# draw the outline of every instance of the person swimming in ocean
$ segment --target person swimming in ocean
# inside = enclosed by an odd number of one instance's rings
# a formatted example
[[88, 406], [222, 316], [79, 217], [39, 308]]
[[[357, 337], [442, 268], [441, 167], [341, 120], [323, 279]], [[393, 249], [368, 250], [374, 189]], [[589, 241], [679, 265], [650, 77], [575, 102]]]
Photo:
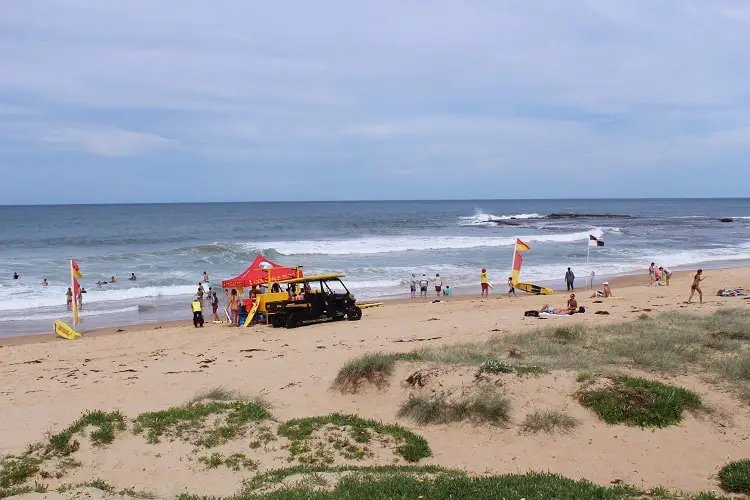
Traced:
[[[112, 276], [110, 282], [110, 284], [116, 284], [116, 280], [115, 276]], [[106, 285], [106, 282], [105, 283]]]
[[16, 280], [20, 279], [20, 276], [16, 271], [13, 276], [13, 279]]
[[136, 275], [134, 274], [136, 273], [131, 273], [131, 275], [128, 279], [131, 281], [136, 281], [137, 279]]
[[42, 286], [47, 287], [49, 283], [48, 282], [46, 278], [45, 277], [41, 283]]
[[204, 271], [203, 276], [203, 282], [209, 283], [209, 278], [207, 273], [208, 272]]

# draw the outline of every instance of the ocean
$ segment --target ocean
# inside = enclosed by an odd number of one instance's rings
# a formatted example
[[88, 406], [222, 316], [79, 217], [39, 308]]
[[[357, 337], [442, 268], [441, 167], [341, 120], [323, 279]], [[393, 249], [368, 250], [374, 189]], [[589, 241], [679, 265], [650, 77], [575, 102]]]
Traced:
[[[668, 200], [512, 200], [167, 204], [49, 206], [0, 206], [0, 336], [49, 332], [54, 319], [72, 320], [65, 307], [65, 293], [70, 283], [68, 258], [77, 259], [84, 277], [81, 281], [86, 290], [80, 329], [190, 318], [189, 303], [205, 270], [210, 275], [212, 287], [242, 272], [259, 252], [278, 264], [304, 266], [304, 273], [339, 272], [346, 274], [345, 283], [360, 300], [408, 296], [408, 279], [412, 273], [438, 274], [458, 293], [478, 293], [479, 271], [485, 266], [498, 292], [503, 292], [512, 261], [513, 245], [517, 236], [532, 246], [532, 251], [525, 254], [521, 280], [560, 287], [566, 267], [572, 267], [581, 281], [593, 271], [598, 282], [613, 276], [645, 272], [651, 260], [672, 270], [746, 265], [750, 260], [750, 199]], [[591, 249], [587, 265], [589, 234], [604, 240], [605, 246]], [[109, 281], [114, 274], [118, 284], [96, 288], [96, 280]], [[131, 272], [137, 275], [137, 282], [126, 281]], [[11, 278], [15, 271], [22, 277], [18, 281]], [[46, 277], [49, 287], [39, 284]]]

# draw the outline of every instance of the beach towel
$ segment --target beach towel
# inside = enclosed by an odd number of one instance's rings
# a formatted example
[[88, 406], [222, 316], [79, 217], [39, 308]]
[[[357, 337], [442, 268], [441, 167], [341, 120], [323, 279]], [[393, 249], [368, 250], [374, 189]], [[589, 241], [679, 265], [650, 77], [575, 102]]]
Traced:
[[743, 290], [741, 289], [736, 289], [732, 290], [728, 289], [721, 289], [717, 291], [717, 296], [726, 297], [731, 297], [744, 296], [745, 294]]
[[585, 313], [577, 312], [573, 314], [554, 314], [547, 312], [539, 312], [540, 316], [562, 317], [568, 317], [583, 314]]

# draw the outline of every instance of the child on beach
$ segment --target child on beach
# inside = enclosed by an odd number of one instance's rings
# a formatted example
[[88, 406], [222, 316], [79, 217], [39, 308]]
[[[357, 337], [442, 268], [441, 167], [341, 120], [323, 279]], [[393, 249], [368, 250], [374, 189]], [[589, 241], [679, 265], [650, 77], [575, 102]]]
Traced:
[[517, 298], [518, 298], [517, 294], [516, 294], [512, 276], [511, 278], [510, 276], [508, 279], [508, 288], [509, 286], [508, 294], [509, 298], [511, 295]]
[[443, 295], [446, 296], [450, 296], [452, 291], [450, 285], [446, 285], [443, 290]]
[[691, 303], [693, 297], [696, 291], [698, 291], [700, 304], [702, 304], [703, 294], [702, 296], [702, 291], [700, 287], [700, 283], [705, 279], [702, 275], [702, 269], [698, 269], [693, 279], [691, 286], [691, 290], [689, 298], [687, 302]]

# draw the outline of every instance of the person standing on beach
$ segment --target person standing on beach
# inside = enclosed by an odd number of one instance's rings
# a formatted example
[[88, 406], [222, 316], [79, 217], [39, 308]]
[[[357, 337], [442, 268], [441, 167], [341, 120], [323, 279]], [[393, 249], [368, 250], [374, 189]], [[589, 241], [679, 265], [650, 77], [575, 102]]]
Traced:
[[220, 320], [218, 314], [217, 314], [219, 303], [218, 297], [215, 291], [213, 291], [210, 295], [210, 302], [212, 307], [213, 321], [215, 322], [219, 322]]
[[193, 313], [193, 319], [194, 327], [198, 328], [200, 325], [201, 329], [204, 325], [204, 319], [202, 314], [202, 310], [201, 301], [196, 296], [191, 304], [191, 310]]
[[665, 268], [663, 268], [663, 272], [665, 277], [665, 285], [668, 286], [670, 285], [670, 281], [672, 273], [669, 269]]
[[486, 268], [482, 268], [480, 276], [481, 293], [481, 297], [488, 297], [489, 292], [490, 284], [488, 280]]
[[72, 289], [69, 287], [67, 290], [66, 295], [67, 309], [68, 311], [72, 310], [72, 306], [73, 294]]
[[443, 283], [442, 284], [442, 280], [440, 277], [439, 273], [437, 273], [434, 280], [434, 284], [437, 298], [438, 297], [440, 297]]
[[412, 299], [416, 298], [416, 292], [417, 282], [416, 275], [417, 274], [413, 273], [409, 281], [411, 296]]
[[237, 295], [237, 290], [232, 288], [229, 305], [230, 310], [232, 318], [232, 326], [239, 326], [239, 299]]
[[203, 287], [201, 283], [198, 284], [197, 295], [198, 299], [202, 304], [203, 302], [205, 292]]
[[693, 279], [691, 286], [691, 290], [689, 298], [687, 302], [691, 303], [693, 297], [696, 291], [697, 293], [698, 291], [700, 304], [704, 303], [702, 300], [703, 298], [702, 291], [700, 287], [700, 283], [705, 279], [702, 275], [702, 269], [698, 269]]
[[518, 298], [517, 294], [516, 294], [512, 276], [511, 278], [510, 276], [508, 279], [508, 288], [509, 286], [508, 294], [509, 298], [512, 294], [513, 297]]
[[652, 262], [649, 267], [650, 283], [648, 284], [653, 285], [655, 278], [655, 276], [656, 266], [654, 262]]
[[570, 267], [568, 267], [564, 278], [567, 286], [567, 291], [573, 291], [574, 289], [574, 284], [575, 276], [573, 272]]
[[427, 298], [427, 292], [429, 284], [429, 280], [427, 279], [426, 274], [423, 273], [421, 278], [419, 282], [420, 288], [420, 298]]

